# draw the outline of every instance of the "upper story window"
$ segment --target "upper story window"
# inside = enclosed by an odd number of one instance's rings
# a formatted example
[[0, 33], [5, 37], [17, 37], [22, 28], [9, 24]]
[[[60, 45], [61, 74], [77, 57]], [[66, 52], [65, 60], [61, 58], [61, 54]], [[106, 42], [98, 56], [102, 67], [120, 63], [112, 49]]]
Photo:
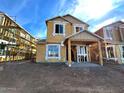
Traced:
[[120, 31], [121, 40], [124, 41], [124, 25], [121, 25], [119, 29]]
[[62, 35], [66, 32], [64, 31], [65, 29], [65, 25], [61, 23], [55, 23], [54, 26], [54, 34], [57, 35]]
[[76, 32], [84, 31], [83, 30], [83, 28], [81, 27], [75, 27]]
[[104, 30], [104, 37], [105, 39], [109, 39], [112, 40], [112, 27], [105, 27]]
[[74, 33], [80, 32], [83, 31], [83, 27], [79, 25], [80, 26], [77, 25], [75, 26], [74, 27]]

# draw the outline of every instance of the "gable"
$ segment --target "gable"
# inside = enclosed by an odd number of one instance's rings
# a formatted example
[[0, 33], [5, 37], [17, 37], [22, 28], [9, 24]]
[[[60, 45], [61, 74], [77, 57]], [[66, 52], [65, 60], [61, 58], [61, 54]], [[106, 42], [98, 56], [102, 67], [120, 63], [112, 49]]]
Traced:
[[72, 40], [96, 40], [94, 41], [99, 40], [101, 39], [97, 37], [91, 33], [87, 32], [88, 31], [84, 31], [82, 32], [77, 34], [72, 36], [72, 37], [69, 38]]
[[66, 22], [68, 22], [63, 19], [58, 17], [59, 18], [56, 18], [50, 21], [57, 21]]
[[54, 18], [47, 20], [46, 21], [46, 25], [48, 21], [52, 21], [61, 22], [69, 22], [69, 21], [60, 16]]
[[83, 24], [88, 26], [88, 24], [82, 21], [77, 18], [74, 17], [70, 15], [67, 15], [63, 16], [63, 18], [69, 21], [74, 24]]

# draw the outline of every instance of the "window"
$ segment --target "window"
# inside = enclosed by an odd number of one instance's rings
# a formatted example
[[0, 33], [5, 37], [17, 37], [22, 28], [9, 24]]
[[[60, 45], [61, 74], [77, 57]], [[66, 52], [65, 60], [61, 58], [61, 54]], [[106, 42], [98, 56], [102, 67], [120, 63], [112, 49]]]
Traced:
[[105, 39], [109, 39], [112, 40], [112, 27], [105, 27], [104, 30], [104, 37]]
[[122, 27], [121, 26], [120, 31], [121, 40], [124, 41], [124, 27]]
[[78, 53], [79, 54], [86, 54], [86, 50], [87, 52], [86, 47], [87, 46], [79, 46]]
[[107, 52], [107, 58], [111, 58], [109, 59], [114, 58], [115, 58], [114, 50], [114, 46], [107, 46], [106, 50]]
[[47, 44], [47, 49], [46, 54], [47, 52], [47, 58], [60, 58], [60, 45], [56, 44], [49, 44], [48, 46]]
[[3, 55], [1, 56], [5, 55], [5, 44], [1, 43], [0, 46], [0, 56]]
[[121, 48], [121, 57], [124, 58], [124, 45], [122, 45]]
[[82, 27], [77, 27], [76, 25], [75, 30], [76, 33], [84, 30], [83, 29]]
[[64, 25], [62, 24], [55, 24], [54, 31], [55, 34], [61, 34], [59, 35], [64, 34]]

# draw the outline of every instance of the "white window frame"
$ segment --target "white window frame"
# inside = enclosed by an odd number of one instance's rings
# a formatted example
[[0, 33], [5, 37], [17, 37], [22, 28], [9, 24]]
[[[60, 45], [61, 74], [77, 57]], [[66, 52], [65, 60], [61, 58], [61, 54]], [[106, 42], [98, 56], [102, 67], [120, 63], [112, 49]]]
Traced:
[[[116, 59], [115, 54], [115, 46], [113, 45], [107, 45], [106, 48], [106, 53], [107, 59], [114, 59], [115, 60]], [[109, 58], [108, 55], [108, 50], [107, 49], [108, 47], [112, 47], [113, 49], [114, 58]]]
[[120, 49], [121, 55], [121, 59], [124, 60], [123, 55], [122, 55], [124, 51], [122, 51], [122, 47], [124, 47], [124, 45], [120, 45]]
[[82, 32], [84, 29], [84, 27], [83, 26], [79, 24], [75, 24], [74, 27], [74, 33], [78, 33], [76, 31], [76, 27], [81, 27], [83, 29]]
[[[65, 35], [65, 23], [63, 22], [55, 22], [54, 25], [53, 32], [53, 36], [58, 35]], [[63, 33], [55, 33], [56, 25], [63, 25]]]
[[[76, 45], [77, 51], [77, 59], [79, 55], [80, 57], [82, 55], [83, 56], [87, 56], [87, 61], [89, 61], [88, 54], [89, 56], [88, 50], [88, 46], [86, 45]], [[86, 51], [85, 52], [87, 53], [80, 54], [79, 51], [80, 53], [80, 48], [81, 46], [86, 47]], [[77, 61], [79, 62], [78, 58]]]
[[[109, 28], [113, 29], [110, 27], [105, 27], [104, 29], [103, 27], [104, 39], [107, 39], [112, 40], [112, 34], [109, 30], [108, 32], [110, 33], [108, 34], [111, 34], [111, 37], [108, 37], [106, 29]], [[109, 36], [110, 36], [110, 35], [109, 35]]]
[[[61, 56], [60, 53], [61, 55], [61, 51], [60, 47], [61, 49], [60, 44], [47, 44], [46, 47], [46, 60], [49, 59], [59, 59], [60, 60]], [[48, 49], [49, 45], [52, 46], [52, 45], [55, 46], [55, 45], [58, 46], [58, 50], [59, 56], [57, 57], [49, 57], [48, 54]]]

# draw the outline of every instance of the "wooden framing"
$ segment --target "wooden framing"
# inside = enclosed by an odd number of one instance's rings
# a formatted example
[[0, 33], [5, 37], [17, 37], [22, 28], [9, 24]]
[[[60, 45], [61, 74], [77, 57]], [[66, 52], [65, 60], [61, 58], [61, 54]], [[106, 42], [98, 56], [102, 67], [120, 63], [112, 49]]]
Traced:
[[[91, 36], [90, 35], [91, 38], [88, 37], [89, 35], [88, 31], [87, 33], [86, 31], [85, 34], [87, 36], [79, 38], [79, 35], [77, 34], [71, 37], [70, 37], [66, 40], [64, 41], [67, 42], [68, 50], [68, 63], [70, 67], [72, 62], [72, 61], [71, 57], [72, 59], [71, 54], [71, 45], [76, 45], [74, 44], [79, 45], [87, 45], [85, 46], [89, 45], [88, 46], [93, 44], [96, 43], [97, 43], [98, 47], [99, 55], [99, 63], [102, 67], [103, 65], [103, 59], [102, 52], [101, 43], [103, 40], [103, 39], [93, 36], [95, 35], [90, 34]], [[90, 62], [91, 60], [92, 62], [91, 58], [91, 54], [89, 53], [93, 51], [89, 51], [87, 48], [88, 55], [87, 56]], [[84, 32], [83, 32], [79, 34], [82, 35], [82, 37]], [[89, 38], [87, 39], [86, 40], [87, 37]]]
[[[104, 55], [104, 58], [106, 62], [110, 62], [111, 64], [110, 60], [111, 61], [115, 63], [122, 64], [124, 63], [121, 59], [121, 52], [119, 46], [124, 45], [124, 22], [120, 21], [116, 21], [116, 22], [110, 24], [103, 27], [95, 32], [96, 34], [104, 38], [104, 42], [102, 44], [104, 48], [104, 50], [106, 50], [103, 55]], [[113, 48], [114, 58], [108, 58], [107, 48], [108, 46], [112, 46]], [[109, 34], [112, 34], [108, 36], [110, 36], [110, 38], [106, 38], [106, 35], [104, 34], [108, 34], [104, 32], [106, 32], [106, 27], [107, 28], [110, 28], [108, 29], [107, 30], [108, 32], [109, 30]]]
[[[36, 41], [34, 37], [30, 34], [23, 28], [19, 25], [12, 19], [6, 14], [2, 13], [0, 13], [0, 16], [2, 16], [2, 19], [0, 21], [2, 21], [0, 25], [0, 40], [2, 41], [6, 41], [4, 42], [1, 43], [0, 41], [0, 46], [2, 46], [2, 43], [5, 45], [4, 49], [0, 49], [1, 50], [5, 52], [1, 52], [0, 55], [0, 62], [9, 61], [27, 60], [31, 60], [29, 59], [37, 57], [36, 56]], [[4, 56], [6, 57], [3, 57]]]
[[71, 41], [72, 40], [68, 39], [68, 62], [69, 68], [71, 65], [71, 61], [72, 63], [71, 56]]
[[100, 65], [104, 66], [103, 65], [103, 59], [102, 52], [101, 43], [102, 42], [98, 41], [99, 51], [99, 53]]

